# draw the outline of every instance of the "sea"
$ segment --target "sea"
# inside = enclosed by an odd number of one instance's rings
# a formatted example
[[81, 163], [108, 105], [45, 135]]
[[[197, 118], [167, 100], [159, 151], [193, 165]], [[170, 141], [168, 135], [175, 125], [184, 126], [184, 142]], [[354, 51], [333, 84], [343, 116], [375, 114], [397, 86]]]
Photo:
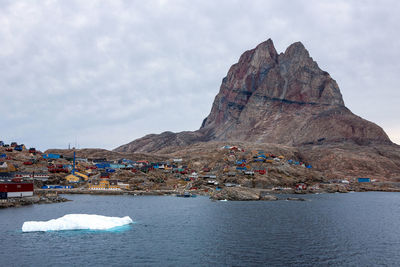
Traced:
[[[171, 196], [135, 196], [65, 195], [71, 202], [27, 206], [0, 210], [0, 266], [400, 266], [400, 194], [387, 192], [367, 192], [363, 193], [301, 195], [307, 201], [289, 201], [283, 200], [267, 202], [221, 201], [213, 201], [206, 197], [182, 198]], [[25, 221], [41, 221], [59, 218], [65, 215], [78, 213], [120, 217], [130, 216], [135, 223], [107, 231], [79, 230], [23, 233], [21, 227]]]

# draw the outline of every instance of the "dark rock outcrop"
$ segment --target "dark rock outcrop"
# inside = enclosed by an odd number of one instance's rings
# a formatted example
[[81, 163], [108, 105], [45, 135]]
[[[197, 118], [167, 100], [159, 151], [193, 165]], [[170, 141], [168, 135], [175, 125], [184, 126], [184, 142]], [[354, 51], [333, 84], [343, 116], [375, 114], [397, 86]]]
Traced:
[[271, 195], [265, 195], [261, 196], [260, 191], [256, 189], [244, 187], [225, 187], [219, 192], [211, 196], [211, 199], [218, 200], [242, 201], [253, 201], [255, 200], [274, 201], [279, 199], [275, 196]]
[[177, 133], [167, 132], [157, 135], [151, 134], [115, 149], [119, 152], [156, 152], [161, 149], [172, 146], [176, 147], [189, 145], [197, 142], [218, 141], [245, 141], [261, 143], [274, 143], [295, 146], [301, 146], [307, 144], [323, 144], [347, 142], [352, 142], [359, 145], [378, 144], [392, 144], [385, 132], [378, 126], [355, 115], [345, 107], [338, 85], [327, 72], [320, 69], [317, 64], [309, 55], [302, 43], [297, 42], [289, 46], [284, 53], [278, 54], [270, 38], [251, 50], [247, 51], [240, 57], [239, 62], [233, 65], [222, 82], [220, 90], [215, 99], [210, 112], [198, 131]]

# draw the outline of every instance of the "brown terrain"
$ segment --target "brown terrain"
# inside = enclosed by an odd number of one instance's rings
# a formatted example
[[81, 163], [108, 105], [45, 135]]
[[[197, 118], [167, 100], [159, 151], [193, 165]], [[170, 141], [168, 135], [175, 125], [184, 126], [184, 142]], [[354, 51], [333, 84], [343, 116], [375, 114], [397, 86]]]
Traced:
[[297, 42], [289, 46], [284, 53], [278, 54], [274, 47], [273, 43], [270, 39], [243, 54], [237, 63], [232, 66], [223, 80], [219, 91], [212, 106], [210, 114], [204, 120], [199, 130], [176, 133], [166, 132], [158, 135], [152, 134], [116, 148], [115, 152], [137, 153], [144, 152], [160, 155], [175, 153], [194, 154], [193, 147], [204, 147], [200, 151], [212, 152], [208, 149], [213, 142], [221, 144], [241, 144], [245, 148], [272, 148], [284, 150], [303, 161], [312, 164], [313, 170], [321, 173], [328, 179], [339, 179], [353, 177], [369, 177], [382, 180], [395, 180], [400, 177], [400, 147], [392, 142], [382, 128], [352, 113], [345, 105], [337, 83], [328, 73], [320, 69], [317, 63], [312, 59], [302, 43]]

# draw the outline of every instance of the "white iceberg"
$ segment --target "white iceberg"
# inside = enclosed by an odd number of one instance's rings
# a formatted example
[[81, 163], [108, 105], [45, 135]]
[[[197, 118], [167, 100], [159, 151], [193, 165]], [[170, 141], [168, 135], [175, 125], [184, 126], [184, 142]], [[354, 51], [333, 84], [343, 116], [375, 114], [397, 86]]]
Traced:
[[22, 230], [23, 232], [46, 231], [76, 230], [84, 229], [91, 230], [107, 230], [112, 228], [121, 226], [133, 223], [132, 219], [128, 216], [122, 217], [111, 217], [98, 215], [82, 214], [68, 214], [64, 216], [57, 219], [53, 219], [48, 221], [27, 221], [23, 223]]

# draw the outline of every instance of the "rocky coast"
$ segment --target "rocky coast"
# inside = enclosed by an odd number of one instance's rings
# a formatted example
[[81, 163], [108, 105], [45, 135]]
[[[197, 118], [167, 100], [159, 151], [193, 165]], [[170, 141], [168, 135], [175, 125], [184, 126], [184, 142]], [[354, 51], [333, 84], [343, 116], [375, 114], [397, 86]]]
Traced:
[[68, 199], [53, 193], [48, 193], [44, 194], [35, 194], [34, 196], [30, 197], [16, 198], [12, 198], [1, 200], [0, 201], [0, 209], [5, 208], [18, 207], [31, 205], [36, 204], [50, 204], [64, 202], [70, 201]]

